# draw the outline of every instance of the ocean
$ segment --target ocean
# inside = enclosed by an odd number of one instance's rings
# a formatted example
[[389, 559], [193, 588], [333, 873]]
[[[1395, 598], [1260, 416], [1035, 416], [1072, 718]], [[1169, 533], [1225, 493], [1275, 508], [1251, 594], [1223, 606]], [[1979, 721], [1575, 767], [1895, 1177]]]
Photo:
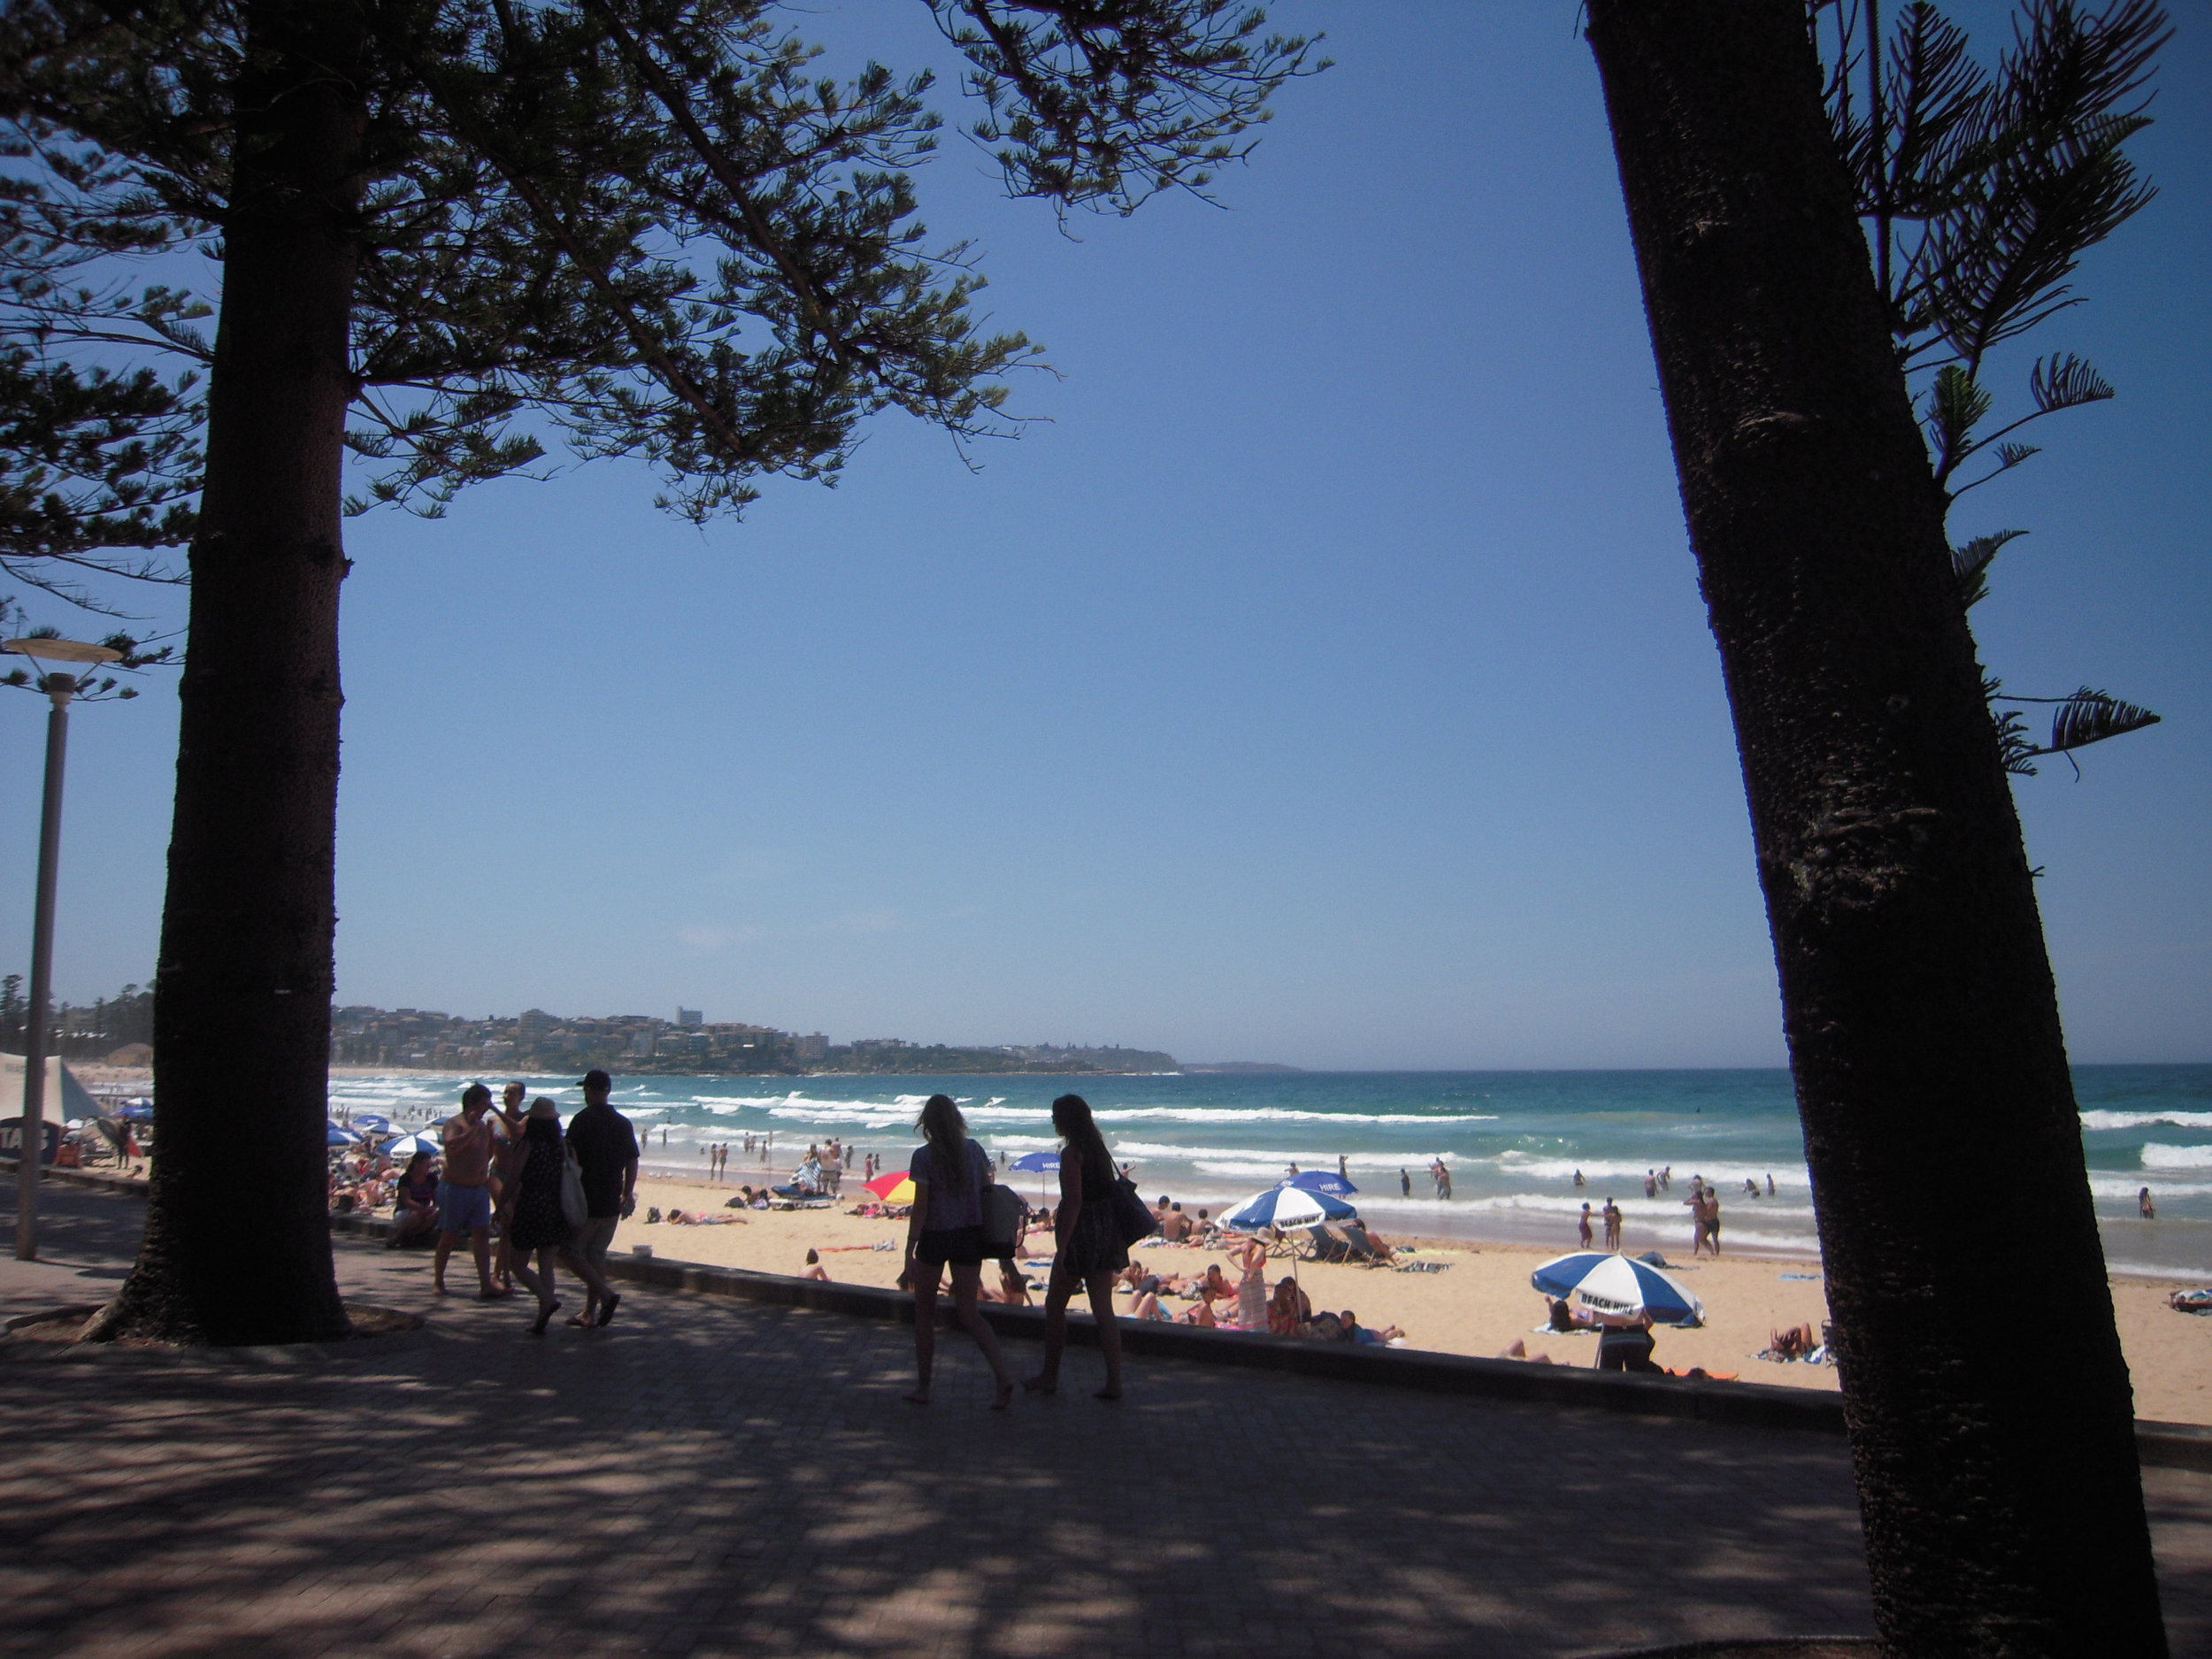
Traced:
[[[1744, 1249], [1812, 1254], [1816, 1248], [1809, 1183], [1788, 1073], [1781, 1070], [1662, 1071], [986, 1076], [659, 1077], [618, 1080], [614, 1102], [646, 1133], [648, 1168], [677, 1176], [701, 1171], [703, 1146], [774, 1133], [773, 1166], [788, 1170], [813, 1142], [833, 1135], [902, 1169], [913, 1143], [912, 1118], [931, 1092], [953, 1094], [987, 1148], [1003, 1162], [1053, 1147], [1048, 1102], [1071, 1088], [1088, 1099], [1110, 1142], [1148, 1198], [1166, 1193], [1192, 1210], [1236, 1203], [1297, 1168], [1335, 1170], [1342, 1158], [1363, 1215], [1383, 1232], [1573, 1245], [1580, 1205], [1619, 1202], [1628, 1248], [1686, 1254], [1692, 1232], [1684, 1203], [1694, 1174], [1721, 1191], [1724, 1243]], [[2212, 1065], [2078, 1066], [2075, 1080], [2095, 1203], [2113, 1270], [2212, 1282]], [[375, 1110], [409, 1126], [451, 1113], [467, 1080], [416, 1073], [333, 1077], [332, 1113]], [[1971, 1171], [1946, 1172], [1939, 1201], [1991, 1205], [1993, 1250], [2001, 1248], [2001, 1196], [1976, 1192]], [[572, 1080], [524, 1079], [571, 1110], [580, 1102]], [[1437, 1199], [1427, 1170], [1440, 1157], [1451, 1171], [1452, 1198]], [[1673, 1189], [1646, 1199], [1644, 1173], [1670, 1166]], [[2137, 1193], [2147, 1186], [2159, 1211], [2155, 1223], [2137, 1219]]]

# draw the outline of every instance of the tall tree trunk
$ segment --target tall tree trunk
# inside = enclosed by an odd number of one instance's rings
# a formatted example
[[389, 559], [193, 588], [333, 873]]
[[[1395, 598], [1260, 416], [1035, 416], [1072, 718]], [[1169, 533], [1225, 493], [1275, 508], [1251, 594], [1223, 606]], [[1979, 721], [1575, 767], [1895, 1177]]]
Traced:
[[[2116, 1336], [2055, 1000], [2028, 864], [1945, 540], [1942, 509], [1880, 308], [1845, 169], [1827, 127], [1802, 0], [1589, 0], [1590, 36], [1601, 70], [1692, 541], [1733, 711], [1814, 1189], [1878, 1622], [1890, 1653], [1916, 1655], [2163, 1654], [2165, 1648], [2133, 1439], [2131, 1387]], [[1998, 1236], [1955, 1184], [1969, 1176], [2016, 1221]]]
[[155, 1156], [146, 1233], [136, 1266], [94, 1333], [223, 1343], [326, 1340], [347, 1333], [328, 1242], [325, 1126], [334, 923], [334, 850], [341, 697], [338, 656], [342, 430], [352, 391], [348, 351], [365, 105], [358, 87], [361, 11], [342, 0], [265, 0], [250, 8], [230, 212], [225, 225], [224, 288], [210, 389], [203, 522], [190, 555], [192, 589], [169, 876], [157, 981]]

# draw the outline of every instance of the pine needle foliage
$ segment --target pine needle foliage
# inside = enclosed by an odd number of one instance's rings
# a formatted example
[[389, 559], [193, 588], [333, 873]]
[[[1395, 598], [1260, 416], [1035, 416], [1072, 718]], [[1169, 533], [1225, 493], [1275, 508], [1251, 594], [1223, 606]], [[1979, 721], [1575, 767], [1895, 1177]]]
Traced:
[[[349, 448], [361, 464], [349, 512], [384, 504], [436, 518], [465, 486], [548, 469], [556, 445], [573, 457], [642, 457], [661, 480], [659, 503], [691, 522], [741, 511], [770, 474], [834, 483], [868, 415], [896, 408], [968, 442], [1013, 434], [1005, 375], [1039, 358], [1024, 335], [982, 326], [971, 247], [933, 241], [918, 217], [911, 173], [939, 142], [927, 73], [901, 76], [875, 63], [841, 81], [762, 0], [357, 0], [369, 30]], [[199, 431], [249, 37], [245, 0], [21, 0], [0, 12], [0, 565], [24, 581], [80, 600], [72, 568], [174, 579], [143, 552], [189, 541], [200, 479]], [[1275, 88], [1309, 65], [1307, 41], [1261, 35], [1265, 15], [1207, 0], [1129, 0], [1082, 6], [933, 0], [938, 17], [966, 54], [1016, 194], [1126, 211], [1160, 188], [1202, 188], [1222, 162], [1241, 157]]]
[[[2112, 398], [2116, 391], [2088, 361], [2070, 351], [2037, 357], [2028, 368], [2026, 406], [1988, 427], [1998, 400], [1986, 378], [1992, 352], [2084, 301], [2073, 282], [2082, 256], [2149, 204], [2155, 192], [2125, 153], [2126, 142], [2149, 125], [2150, 76], [2171, 30], [2157, 0], [2116, 0], [2095, 12], [2072, 0], [2029, 0], [2016, 19], [2013, 41], [1992, 69], [1973, 57], [1967, 35], [1929, 0], [1909, 0], [1884, 35], [1881, 0], [1812, 0], [1808, 12], [1829, 72], [1825, 102], [1852, 173], [1900, 359], [1913, 380], [1937, 483], [1947, 505], [2043, 451], [2014, 435], [2047, 416]], [[2056, 710], [2047, 742], [2032, 742], [2020, 710], [1997, 712], [2007, 767], [2031, 775], [2036, 760], [2157, 723], [2156, 714], [2086, 687], [2065, 699], [2011, 697], [1989, 679], [1992, 703], [2051, 703]], [[1970, 607], [1988, 594], [1988, 572], [1998, 553], [2024, 530], [1978, 536], [1953, 550], [1962, 603]]]

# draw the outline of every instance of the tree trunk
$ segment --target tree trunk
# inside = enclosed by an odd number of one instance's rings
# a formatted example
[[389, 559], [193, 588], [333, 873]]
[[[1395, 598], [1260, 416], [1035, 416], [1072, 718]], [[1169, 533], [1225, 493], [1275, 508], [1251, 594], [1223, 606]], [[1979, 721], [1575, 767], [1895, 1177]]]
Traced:
[[334, 922], [334, 850], [341, 697], [338, 657], [342, 429], [352, 391], [348, 351], [365, 105], [355, 73], [362, 57], [357, 6], [263, 0], [250, 13], [219, 319], [211, 382], [202, 525], [190, 553], [192, 591], [169, 876], [157, 981], [155, 1153], [146, 1234], [135, 1268], [96, 1330], [214, 1344], [325, 1340], [347, 1333], [330, 1254], [325, 1128]]
[[[1878, 1617], [1888, 1652], [1921, 1656], [2165, 1652], [2133, 1438], [2131, 1389], [2114, 1323], [2050, 971], [2024, 846], [1947, 548], [1941, 504], [1883, 318], [1844, 166], [1828, 129], [1802, 0], [1589, 0], [1590, 35], [1601, 73], [1692, 541], [1733, 710], [1816, 1200]], [[1968, 1184], [1996, 1197], [2015, 1225], [1993, 1230]]]

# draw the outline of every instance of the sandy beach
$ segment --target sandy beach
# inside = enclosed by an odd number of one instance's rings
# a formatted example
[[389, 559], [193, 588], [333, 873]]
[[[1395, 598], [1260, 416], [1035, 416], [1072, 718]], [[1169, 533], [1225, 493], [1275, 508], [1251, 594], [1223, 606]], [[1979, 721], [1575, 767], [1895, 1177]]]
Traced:
[[[1455, 1240], [1420, 1240], [1411, 1259], [1448, 1264], [1432, 1274], [1302, 1262], [1297, 1275], [1316, 1309], [1353, 1310], [1364, 1325], [1404, 1327], [1411, 1346], [1477, 1356], [1497, 1356], [1517, 1338], [1558, 1363], [1587, 1367], [1594, 1359], [1595, 1337], [1536, 1332], [1545, 1304], [1528, 1285], [1532, 1267], [1562, 1250]], [[648, 1244], [658, 1258], [796, 1274], [811, 1247], [833, 1279], [887, 1286], [898, 1277], [905, 1223], [847, 1215], [852, 1198], [826, 1211], [743, 1211], [741, 1224], [717, 1225], [646, 1225], [648, 1208], [735, 1215], [719, 1206], [753, 1174], [733, 1171], [732, 1181], [718, 1185], [648, 1175], [640, 1180], [638, 1218], [624, 1225], [614, 1246], [618, 1254]], [[1758, 1361], [1772, 1330], [1807, 1322], [1817, 1331], [1827, 1310], [1816, 1262], [1803, 1258], [1732, 1255], [1671, 1267], [1705, 1305], [1708, 1323], [1702, 1329], [1659, 1329], [1655, 1360], [1676, 1371], [1696, 1366], [1756, 1381], [1830, 1390], [1839, 1386], [1832, 1367]], [[2112, 1285], [2121, 1337], [2135, 1382], [2137, 1416], [2147, 1419], [2212, 1425], [2212, 1317], [2179, 1315], [2165, 1305], [2172, 1284], [2115, 1277]], [[1234, 1278], [1224, 1252], [1163, 1244], [1136, 1253], [1156, 1271], [1194, 1274], [1217, 1261]], [[1270, 1263], [1270, 1283], [1290, 1263]]]

